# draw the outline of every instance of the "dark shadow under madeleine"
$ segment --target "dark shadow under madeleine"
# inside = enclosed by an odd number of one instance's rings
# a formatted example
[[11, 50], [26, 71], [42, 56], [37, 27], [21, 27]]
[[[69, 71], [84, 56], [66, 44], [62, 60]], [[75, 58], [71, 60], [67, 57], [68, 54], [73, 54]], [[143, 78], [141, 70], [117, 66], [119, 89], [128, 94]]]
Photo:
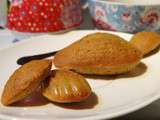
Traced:
[[85, 100], [80, 102], [72, 103], [59, 103], [51, 102], [55, 105], [63, 108], [70, 109], [78, 110], [81, 109], [93, 109], [95, 107], [97, 107], [95, 106], [99, 103], [98, 96], [96, 94], [92, 92], [92, 94]]
[[97, 80], [115, 80], [121, 78], [128, 78], [137, 77], [142, 75], [147, 71], [147, 67], [146, 64], [145, 64], [141, 62], [135, 67], [135, 68], [130, 71], [129, 72], [117, 75], [83, 75], [87, 78]]

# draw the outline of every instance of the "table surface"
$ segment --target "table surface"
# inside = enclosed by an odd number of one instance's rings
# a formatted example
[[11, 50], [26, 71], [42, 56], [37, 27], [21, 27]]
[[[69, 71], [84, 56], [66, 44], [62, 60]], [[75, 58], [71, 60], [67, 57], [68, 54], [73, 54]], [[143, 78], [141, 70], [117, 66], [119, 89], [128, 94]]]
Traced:
[[[160, 109], [160, 100], [158, 100], [156, 101], [144, 108], [135, 112], [129, 114], [118, 118], [112, 119], [115, 120], [140, 120], [138, 119], [151, 120], [160, 119], [160, 113], [159, 115]], [[22, 39], [17, 38], [17, 36], [13, 35], [11, 31], [4, 29], [3, 31], [1, 28], [0, 33], [0, 38], [1, 36], [0, 43], [0, 49], [2, 49], [11, 45], [19, 41], [24, 40]], [[86, 30], [95, 29], [94, 25], [93, 25], [89, 15], [88, 12], [88, 11], [87, 9], [84, 13], [84, 20], [83, 24], [77, 29], [85, 30], [84, 29]]]

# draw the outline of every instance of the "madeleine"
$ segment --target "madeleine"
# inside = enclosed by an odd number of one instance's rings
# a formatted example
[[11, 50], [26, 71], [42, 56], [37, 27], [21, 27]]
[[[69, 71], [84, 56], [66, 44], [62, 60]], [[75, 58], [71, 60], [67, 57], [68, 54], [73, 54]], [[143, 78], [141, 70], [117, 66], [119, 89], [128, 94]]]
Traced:
[[61, 103], [65, 103], [80, 102], [86, 99], [90, 96], [91, 92], [91, 88], [87, 81], [86, 81], [84, 77], [74, 72], [65, 70], [54, 70], [51, 75], [48, 82], [48, 86], [44, 89], [43, 93], [42, 93], [44, 97], [45, 97], [51, 101]]
[[73, 70], [80, 73], [86, 74], [107, 75], [118, 74], [127, 72], [133, 69], [140, 61], [142, 57], [142, 53], [135, 47], [131, 44], [120, 37], [118, 36], [106, 33], [93, 33], [95, 34], [90, 34], [84, 37], [78, 41], [72, 44], [58, 52], [55, 56], [53, 61], [56, 67], [71, 70]]
[[43, 80], [49, 75], [52, 63], [48, 60], [34, 60], [28, 63], [27, 63], [16, 70], [11, 76], [7, 82], [5, 86], [2, 94], [1, 101], [3, 105], [9, 105], [13, 103], [23, 99], [28, 96], [32, 93], [34, 92], [41, 82]]
[[160, 44], [160, 35], [158, 33], [154, 32], [140, 32], [136, 34], [135, 34], [130, 41], [131, 45], [132, 44], [140, 50], [143, 54], [144, 55], [148, 54], [148, 53], [157, 48]]

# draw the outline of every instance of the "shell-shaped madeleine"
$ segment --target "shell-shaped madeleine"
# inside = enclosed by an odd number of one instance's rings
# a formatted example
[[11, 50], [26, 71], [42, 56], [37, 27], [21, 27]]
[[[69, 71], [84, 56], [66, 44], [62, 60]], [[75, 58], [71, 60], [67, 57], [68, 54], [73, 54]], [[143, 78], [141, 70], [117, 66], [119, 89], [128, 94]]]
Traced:
[[91, 92], [91, 88], [87, 81], [84, 78], [84, 77], [74, 72], [65, 70], [54, 70], [51, 75], [48, 82], [49, 82], [47, 87], [45, 88], [43, 92], [43, 96], [50, 100], [51, 101], [60, 103], [64, 103], [79, 102], [84, 100], [90, 96]]
[[140, 32], [134, 35], [131, 40], [130, 43], [132, 44], [140, 50], [143, 54], [143, 55], [147, 54], [156, 48], [160, 45], [160, 35], [158, 33], [154, 32], [149, 32], [143, 31], [145, 32]]
[[40, 82], [46, 78], [49, 74], [51, 69], [52, 63], [51, 61], [47, 60], [35, 60], [28, 63], [27, 63], [16, 70], [11, 76], [7, 82], [4, 88], [1, 99], [2, 104], [7, 105], [9, 105], [13, 103], [23, 99], [24, 98], [28, 96], [33, 92], [34, 92], [37, 87], [39, 86]]
[[136, 66], [140, 61], [142, 57], [142, 55], [140, 51], [135, 47], [125, 40], [118, 36], [106, 33], [93, 33], [95, 34], [90, 34], [84, 37], [78, 41], [72, 44], [60, 51], [55, 55], [54, 60], [53, 60], [56, 67], [61, 68], [74, 70], [81, 73], [88, 74], [117, 74], [126, 72], [130, 70]]

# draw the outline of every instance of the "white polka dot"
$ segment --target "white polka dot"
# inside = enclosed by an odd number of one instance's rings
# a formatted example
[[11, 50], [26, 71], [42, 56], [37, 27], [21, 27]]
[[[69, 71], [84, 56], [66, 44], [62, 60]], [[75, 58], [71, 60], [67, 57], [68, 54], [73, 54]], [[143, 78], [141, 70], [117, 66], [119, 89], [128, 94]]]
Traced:
[[52, 8], [50, 8], [51, 13], [54, 9]]
[[42, 6], [44, 4], [41, 2], [38, 4]]
[[34, 28], [36, 25], [36, 23], [33, 23]]
[[13, 18], [13, 21], [16, 21], [16, 18]]
[[32, 14], [34, 12], [30, 11], [29, 10], [29, 14]]
[[36, 28], [36, 31], [39, 31], [39, 28]]
[[12, 17], [11, 19], [10, 17], [10, 21], [13, 21]]
[[28, 26], [31, 26], [31, 23], [29, 21]]
[[48, 3], [45, 3], [45, 6], [48, 6]]
[[18, 26], [21, 26], [21, 24], [22, 23], [18, 22]]
[[54, 3], [53, 6], [56, 7], [56, 3]]
[[44, 18], [47, 18], [49, 16], [45, 15], [44, 14]]
[[22, 16], [21, 18], [20, 16], [20, 20], [23, 20]]
[[40, 16], [44, 16], [44, 13], [43, 12], [39, 13], [42, 15]]
[[34, 31], [34, 29], [35, 28], [31, 27], [31, 30]]
[[61, 3], [60, 6], [61, 10], [63, 7], [63, 5]]

